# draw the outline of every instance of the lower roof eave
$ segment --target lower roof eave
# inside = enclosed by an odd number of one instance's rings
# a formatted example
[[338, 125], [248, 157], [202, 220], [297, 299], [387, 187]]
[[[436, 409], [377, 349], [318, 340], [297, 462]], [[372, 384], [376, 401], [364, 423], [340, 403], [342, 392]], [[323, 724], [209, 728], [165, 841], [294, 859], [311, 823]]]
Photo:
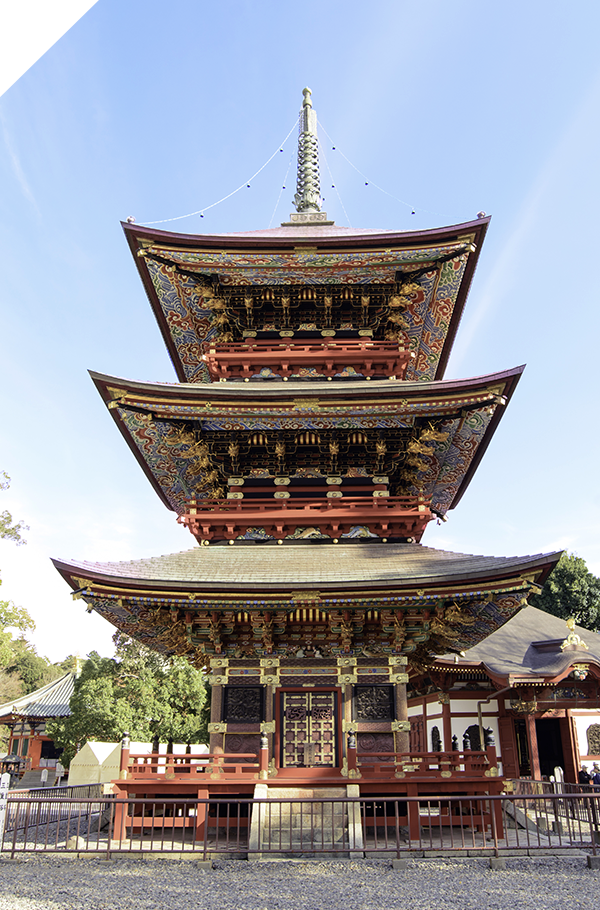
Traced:
[[[410, 592], [417, 589], [432, 595], [443, 596], [447, 588], [449, 594], [456, 594], [458, 588], [472, 589], [480, 585], [493, 585], [503, 581], [510, 582], [525, 575], [535, 575], [535, 584], [542, 585], [562, 554], [558, 552], [539, 555], [497, 568], [492, 567], [478, 571], [474, 569], [436, 575], [411, 575], [407, 577], [387, 575], [381, 578], [337, 579], [333, 580], [315, 576], [303, 579], [271, 580], [256, 572], [250, 582], [257, 588], [275, 596], [298, 591], [310, 591], [318, 588], [320, 592], [341, 595], [345, 593], [398, 591]], [[247, 595], [250, 579], [246, 577], [238, 582], [229, 577], [220, 581], [210, 577], [182, 579], [159, 577], [143, 577], [104, 571], [100, 565], [63, 561], [54, 558], [52, 563], [75, 592], [82, 587], [78, 582], [82, 579], [94, 584], [126, 590], [134, 589], [148, 592], [158, 590], [179, 593], [197, 592], [217, 594]], [[129, 565], [123, 562], [123, 569]]]

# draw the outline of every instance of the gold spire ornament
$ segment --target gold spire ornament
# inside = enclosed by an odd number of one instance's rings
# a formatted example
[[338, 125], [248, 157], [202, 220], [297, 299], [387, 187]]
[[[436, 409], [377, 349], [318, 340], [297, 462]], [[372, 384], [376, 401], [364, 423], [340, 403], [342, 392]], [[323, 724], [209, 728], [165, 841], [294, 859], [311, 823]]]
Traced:
[[303, 89], [303, 103], [299, 116], [296, 193], [294, 197], [296, 212], [291, 214], [289, 222], [285, 223], [281, 226], [291, 226], [304, 223], [333, 225], [333, 221], [327, 221], [327, 214], [321, 211], [323, 200], [320, 193], [319, 149], [317, 127], [317, 116], [312, 104], [311, 91], [308, 87]]

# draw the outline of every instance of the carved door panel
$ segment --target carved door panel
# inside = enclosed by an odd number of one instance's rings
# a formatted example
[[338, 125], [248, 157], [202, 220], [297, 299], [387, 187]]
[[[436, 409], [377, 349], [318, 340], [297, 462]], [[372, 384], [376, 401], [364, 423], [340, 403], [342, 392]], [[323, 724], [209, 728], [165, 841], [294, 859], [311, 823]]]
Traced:
[[337, 703], [337, 691], [289, 692], [283, 691], [281, 702], [282, 767], [335, 766], [336, 758], [335, 726]]
[[417, 753], [428, 750], [425, 744], [424, 729], [424, 723], [422, 717], [410, 717], [409, 751]]

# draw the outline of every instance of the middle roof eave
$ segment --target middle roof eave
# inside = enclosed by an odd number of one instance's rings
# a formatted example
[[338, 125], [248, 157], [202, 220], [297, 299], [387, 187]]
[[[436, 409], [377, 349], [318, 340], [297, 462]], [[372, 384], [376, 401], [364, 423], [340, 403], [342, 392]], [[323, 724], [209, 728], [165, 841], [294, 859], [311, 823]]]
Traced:
[[[430, 490], [434, 509], [443, 513], [457, 504], [471, 479], [500, 421], [504, 407], [497, 402], [508, 402], [525, 367], [521, 365], [511, 370], [463, 380], [414, 383], [381, 380], [349, 383], [262, 383], [180, 384], [136, 382], [91, 372], [91, 376], [124, 437], [160, 498], [167, 507], [181, 513], [191, 494], [175, 449], [171, 446], [165, 461], [165, 447], [158, 438], [163, 431], [158, 426], [177, 426], [194, 420], [211, 430], [229, 428], [233, 419], [241, 427], [247, 419], [254, 429], [281, 428], [285, 422], [295, 426], [334, 428], [338, 426], [375, 429], [379, 426], [412, 426], [416, 418], [453, 418], [454, 424], [452, 446], [456, 446], [452, 484]], [[462, 417], [477, 412], [480, 424], [473, 428]]]
[[408, 399], [437, 396], [449, 398], [500, 383], [507, 388], [502, 394], [509, 399], [526, 365], [520, 365], [509, 370], [463, 379], [426, 382], [413, 382], [382, 380], [329, 383], [325, 381], [308, 382], [304, 381], [282, 383], [278, 382], [182, 383], [163, 383], [142, 382], [113, 376], [90, 370], [90, 375], [106, 403], [125, 396], [147, 396], [149, 401], [173, 401], [200, 402], [207, 401], [232, 406], [246, 405], [250, 410], [270, 404], [293, 404], [296, 399], [312, 400], [319, 405], [322, 398], [324, 408], [328, 403], [338, 407], [347, 399], [358, 404], [363, 400]]

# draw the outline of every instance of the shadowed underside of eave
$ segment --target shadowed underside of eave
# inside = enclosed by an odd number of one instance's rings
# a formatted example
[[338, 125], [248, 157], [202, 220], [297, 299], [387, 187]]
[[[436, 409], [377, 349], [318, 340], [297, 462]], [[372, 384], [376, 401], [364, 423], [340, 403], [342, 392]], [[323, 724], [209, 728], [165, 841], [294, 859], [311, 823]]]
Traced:
[[322, 655], [381, 656], [404, 652], [415, 666], [426, 665], [430, 655], [471, 648], [513, 616], [550, 573], [560, 553], [518, 558], [480, 557], [434, 550], [416, 545], [365, 544], [328, 546], [290, 544], [283, 547], [267, 545], [199, 548], [153, 559], [101, 564], [54, 561], [56, 566], [77, 596], [124, 633], [165, 654], [181, 654], [199, 665], [218, 655], [241, 659], [294, 654], [307, 635]]

